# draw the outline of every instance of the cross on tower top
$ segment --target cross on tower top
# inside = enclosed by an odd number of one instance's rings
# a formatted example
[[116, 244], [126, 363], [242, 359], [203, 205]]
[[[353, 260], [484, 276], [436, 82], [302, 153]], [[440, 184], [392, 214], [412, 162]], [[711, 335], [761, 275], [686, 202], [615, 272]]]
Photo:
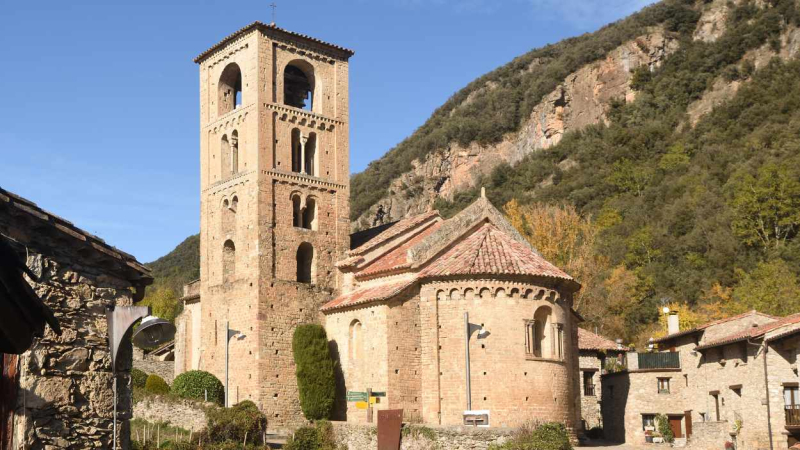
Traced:
[[269, 5], [272, 9], [272, 25], [275, 25], [276, 21], [275, 20], [276, 16], [276, 12], [277, 4], [273, 2]]

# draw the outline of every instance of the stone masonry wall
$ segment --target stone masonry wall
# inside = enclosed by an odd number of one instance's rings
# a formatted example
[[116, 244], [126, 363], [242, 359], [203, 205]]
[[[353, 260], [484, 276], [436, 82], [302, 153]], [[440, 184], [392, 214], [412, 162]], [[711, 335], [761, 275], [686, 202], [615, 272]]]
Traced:
[[[53, 311], [60, 322], [64, 334], [57, 336], [47, 327], [44, 337], [36, 341], [30, 350], [20, 357], [20, 379], [14, 425], [14, 448], [110, 448], [112, 444], [113, 386], [106, 316], [106, 308], [113, 305], [121, 306], [132, 305], [130, 284], [97, 268], [81, 265], [78, 260], [70, 261], [40, 253], [30, 247], [27, 265], [40, 277], [40, 281], [33, 284], [34, 290]], [[124, 342], [118, 357], [118, 418], [120, 422], [120, 445], [126, 449], [130, 438], [127, 422], [131, 415], [130, 386], [131, 344]], [[37, 244], [42, 245], [46, 239], [40, 236]]]
[[164, 361], [149, 359], [142, 359], [133, 361], [133, 367], [143, 371], [148, 374], [154, 374], [159, 376], [164, 379], [170, 386], [175, 376], [175, 361]]
[[188, 400], [178, 400], [174, 399], [166, 400], [156, 396], [150, 396], [140, 401], [133, 406], [133, 418], [138, 419], [142, 419], [152, 423], [161, 422], [166, 422], [174, 426], [178, 427], [191, 431], [197, 431], [206, 427], [207, 422], [207, 418], [204, 406], [200, 403]]
[[[440, 449], [457, 450], [487, 450], [491, 444], [501, 444], [507, 441], [513, 433], [513, 429], [503, 428], [488, 428], [425, 426], [432, 435], [433, 439], [420, 433], [410, 433], [405, 437], [401, 437], [401, 450], [436, 450]], [[357, 424], [346, 422], [333, 422], [337, 444], [343, 446], [348, 450], [359, 450], [377, 448], [377, 427], [373, 424]]]

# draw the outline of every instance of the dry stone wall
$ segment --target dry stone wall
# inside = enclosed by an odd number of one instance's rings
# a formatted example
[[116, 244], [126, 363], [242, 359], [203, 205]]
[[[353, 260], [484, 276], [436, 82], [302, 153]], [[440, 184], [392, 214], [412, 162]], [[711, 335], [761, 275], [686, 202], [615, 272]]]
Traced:
[[138, 419], [142, 419], [152, 423], [162, 422], [191, 431], [197, 431], [206, 427], [207, 422], [207, 418], [204, 405], [200, 403], [188, 400], [165, 399], [157, 396], [152, 396], [144, 399], [135, 404], [133, 408], [133, 418]]
[[[491, 444], [504, 444], [511, 436], [514, 429], [504, 428], [441, 427], [433, 426], [425, 428], [425, 432], [411, 432], [401, 439], [401, 450], [432, 450], [437, 449], [460, 450], [481, 450], [488, 449]], [[373, 424], [357, 424], [342, 422], [333, 422], [337, 444], [349, 450], [360, 450], [372, 448], [377, 448], [377, 427]]]

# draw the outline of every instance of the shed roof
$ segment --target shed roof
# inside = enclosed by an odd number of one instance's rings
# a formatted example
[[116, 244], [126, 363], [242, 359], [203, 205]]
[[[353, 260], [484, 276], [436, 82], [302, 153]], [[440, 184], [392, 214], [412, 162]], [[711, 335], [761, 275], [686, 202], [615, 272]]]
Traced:
[[606, 351], [613, 350], [628, 351], [627, 347], [618, 348], [616, 343], [604, 337], [582, 328], [578, 328], [578, 344], [579, 350], [589, 350]]

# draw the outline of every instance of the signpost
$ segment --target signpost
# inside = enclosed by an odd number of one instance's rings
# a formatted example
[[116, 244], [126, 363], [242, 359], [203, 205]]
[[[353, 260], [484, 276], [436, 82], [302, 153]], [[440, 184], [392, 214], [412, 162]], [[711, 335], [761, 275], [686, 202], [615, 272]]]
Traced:
[[347, 402], [365, 402], [369, 399], [368, 398], [367, 392], [352, 391], [348, 391], [347, 394]]
[[372, 405], [380, 403], [380, 397], [386, 397], [386, 392], [373, 392], [368, 388], [366, 392], [360, 391], [347, 391], [346, 396], [347, 402], [354, 402], [357, 409], [367, 409], [367, 422], [372, 423], [373, 412], [372, 409]]

